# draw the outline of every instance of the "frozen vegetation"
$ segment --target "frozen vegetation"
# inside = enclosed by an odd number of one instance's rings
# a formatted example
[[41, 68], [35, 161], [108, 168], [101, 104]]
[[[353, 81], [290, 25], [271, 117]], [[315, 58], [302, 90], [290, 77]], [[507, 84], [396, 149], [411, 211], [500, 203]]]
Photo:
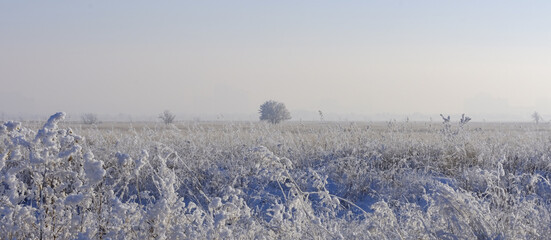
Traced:
[[551, 183], [551, 134], [547, 125], [521, 125], [483, 129], [451, 122], [427, 124], [392, 122], [379, 127], [350, 123], [289, 123], [278, 125], [263, 123], [226, 123], [222, 124], [188, 123], [149, 125], [138, 127], [101, 129], [95, 126], [69, 128], [63, 121], [64, 113], [54, 114], [42, 127], [25, 126], [17, 122], [4, 122], [0, 127], [0, 235], [4, 239], [382, 239], [545, 239], [551, 237]]

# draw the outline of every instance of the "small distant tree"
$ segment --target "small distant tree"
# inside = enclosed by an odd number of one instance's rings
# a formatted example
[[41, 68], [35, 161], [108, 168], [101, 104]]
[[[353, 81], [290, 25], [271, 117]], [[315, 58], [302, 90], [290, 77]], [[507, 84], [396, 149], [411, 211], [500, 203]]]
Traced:
[[531, 115], [531, 116], [535, 123], [537, 124], [541, 121], [543, 120], [540, 114], [536, 111]]
[[450, 123], [450, 118], [449, 114], [446, 118], [443, 114], [440, 114], [440, 115], [443, 120], [443, 124], [447, 124]]
[[470, 117], [466, 116], [464, 115], [466, 114], [462, 114], [462, 116], [460, 120], [460, 126], [462, 126], [468, 123], [471, 119]]
[[269, 100], [260, 106], [259, 112], [260, 114], [260, 120], [264, 120], [274, 124], [280, 123], [282, 121], [291, 119], [291, 116], [289, 112], [286, 108], [284, 104], [282, 103], [271, 100]]
[[175, 119], [175, 115], [171, 112], [168, 110], [166, 110], [160, 114], [159, 117], [164, 123], [168, 125], [169, 124], [173, 123], [174, 119]]
[[86, 113], [81, 116], [81, 118], [84, 124], [88, 124], [90, 125], [99, 123], [99, 121], [97, 115], [92, 113]]

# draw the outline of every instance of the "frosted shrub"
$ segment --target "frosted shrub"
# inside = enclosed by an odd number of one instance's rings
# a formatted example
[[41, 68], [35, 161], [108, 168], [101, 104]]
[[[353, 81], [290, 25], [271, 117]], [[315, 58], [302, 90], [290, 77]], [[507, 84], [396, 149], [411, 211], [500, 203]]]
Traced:
[[[92, 152], [83, 150], [80, 144], [85, 140], [70, 129], [59, 129], [57, 123], [64, 118], [65, 113], [57, 113], [51, 117], [42, 128], [35, 133], [14, 122], [7, 122], [2, 125], [2, 137], [4, 141], [2, 157], [2, 211], [1, 220], [4, 224], [0, 231], [4, 231], [2, 235], [12, 238], [62, 239], [73, 238], [116, 238], [120, 239], [144, 236], [156, 238], [181, 238], [174, 222], [183, 216], [186, 210], [183, 199], [176, 194], [174, 187], [178, 186], [175, 173], [166, 166], [166, 159], [160, 156], [154, 156], [159, 163], [153, 166], [149, 162], [149, 154], [145, 150], [135, 160], [127, 154], [116, 154], [117, 164], [104, 165], [103, 161], [96, 159]], [[140, 190], [142, 177], [152, 183]], [[140, 173], [147, 168], [145, 173]]]
[[2, 206], [2, 211], [9, 214], [4, 215], [3, 222], [12, 212], [23, 210], [34, 223], [21, 231], [14, 229], [2, 229], [4, 236], [12, 236], [16, 238], [37, 238], [44, 239], [69, 238], [74, 237], [82, 223], [77, 220], [71, 220], [77, 212], [83, 211], [81, 204], [85, 206], [90, 195], [90, 191], [103, 175], [102, 169], [95, 169], [91, 166], [93, 173], [83, 171], [82, 166], [85, 162], [80, 144], [82, 138], [74, 134], [71, 129], [58, 129], [57, 123], [65, 117], [65, 113], [58, 113], [51, 116], [41, 129], [35, 133], [12, 122], [3, 123], [2, 133], [8, 137], [4, 139], [3, 153], [2, 184], [0, 190], [6, 201]]

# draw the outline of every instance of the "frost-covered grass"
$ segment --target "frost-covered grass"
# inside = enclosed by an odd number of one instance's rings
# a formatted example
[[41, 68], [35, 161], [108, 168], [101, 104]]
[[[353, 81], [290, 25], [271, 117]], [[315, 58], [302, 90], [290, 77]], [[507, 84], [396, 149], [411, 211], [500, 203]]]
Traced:
[[26, 126], [16, 122], [5, 122], [0, 127], [0, 236], [6, 239], [323, 239], [545, 239], [551, 236], [551, 133], [548, 125], [470, 123], [466, 126], [403, 122], [375, 123], [288, 123], [277, 125], [258, 123], [178, 123], [174, 125], [152, 124], [81, 126], [60, 122], [65, 114], [54, 114], [42, 127]]

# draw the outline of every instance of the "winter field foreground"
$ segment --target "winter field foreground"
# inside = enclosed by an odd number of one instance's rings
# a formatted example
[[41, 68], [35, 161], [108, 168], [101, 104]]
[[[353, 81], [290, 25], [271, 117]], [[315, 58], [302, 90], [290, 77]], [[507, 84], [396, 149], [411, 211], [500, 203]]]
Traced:
[[58, 113], [40, 125], [33, 123], [4, 122], [0, 127], [0, 236], [5, 239], [548, 239], [551, 235], [551, 127], [547, 124], [499, 124], [479, 123], [457, 124], [396, 122], [380, 123], [306, 123], [291, 122], [277, 125], [261, 123], [178, 123], [173, 125], [104, 123], [98, 126], [84, 126], [63, 122], [64, 114]]

